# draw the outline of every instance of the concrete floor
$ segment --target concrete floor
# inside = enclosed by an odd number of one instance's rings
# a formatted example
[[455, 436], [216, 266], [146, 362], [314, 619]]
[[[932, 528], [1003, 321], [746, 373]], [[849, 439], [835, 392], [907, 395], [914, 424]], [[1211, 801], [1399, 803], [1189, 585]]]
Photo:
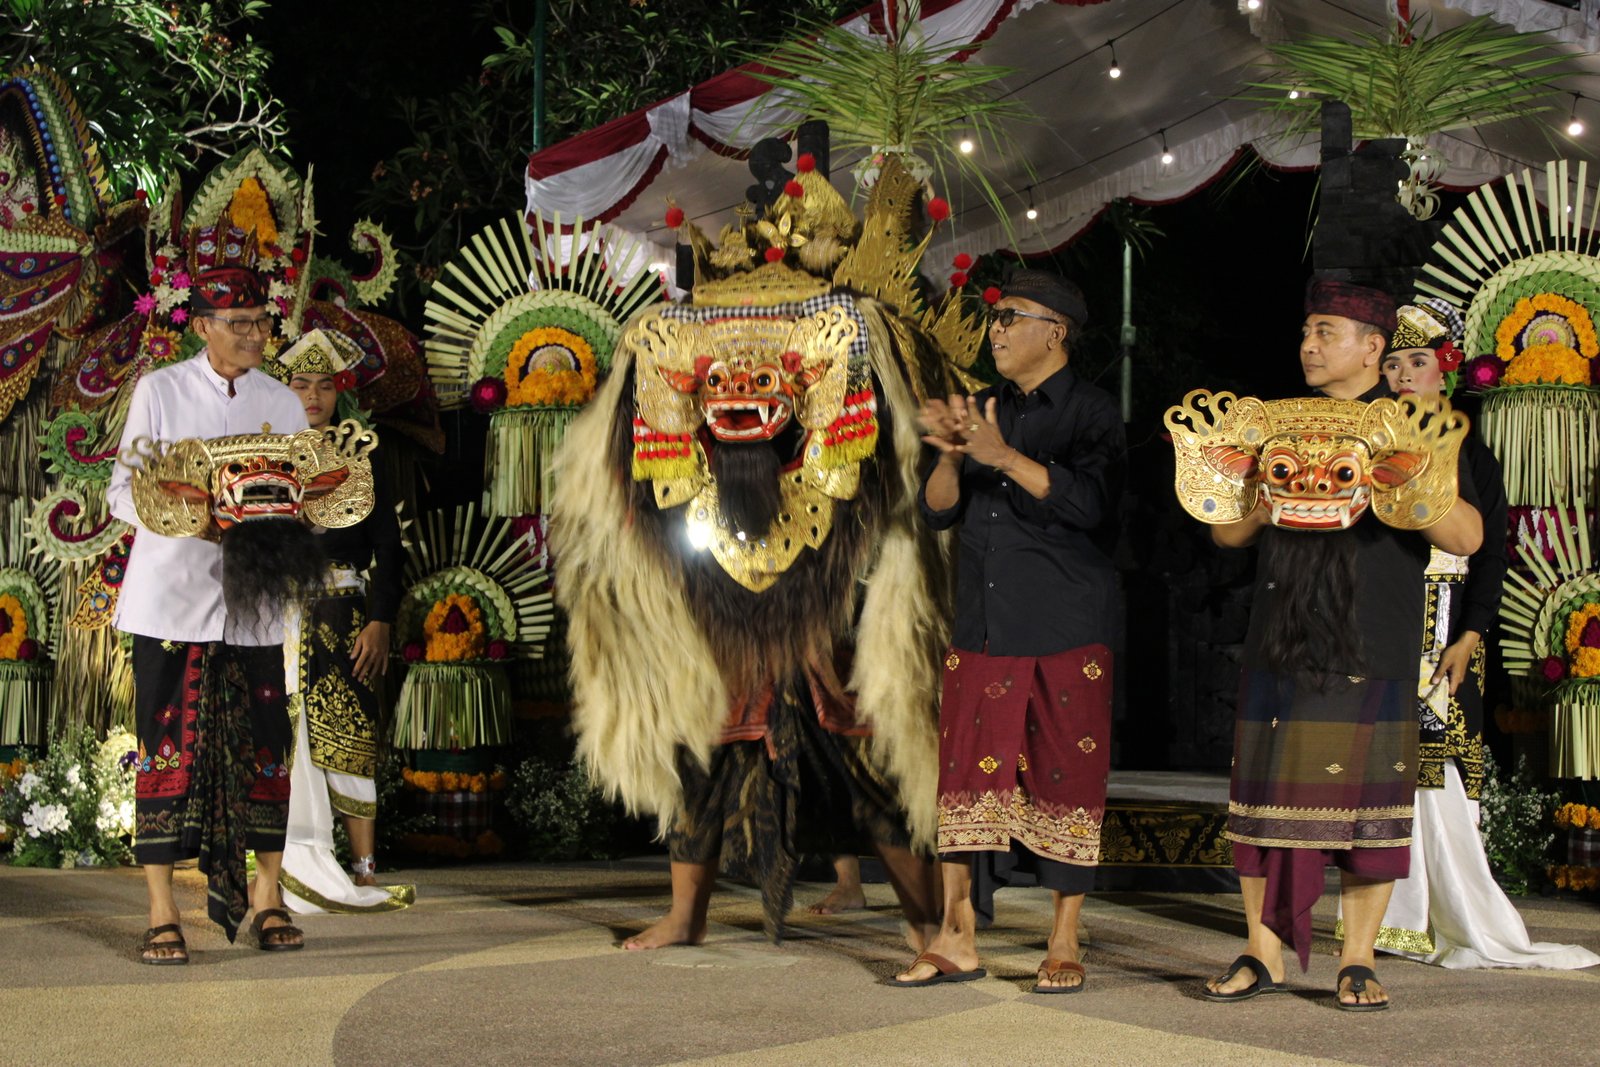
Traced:
[[[1111, 1065], [1312, 1064], [1594, 1064], [1600, 975], [1587, 972], [1459, 972], [1394, 960], [1379, 964], [1396, 1006], [1382, 1014], [1356, 1015], [1333, 1010], [1334, 942], [1319, 942], [1309, 974], [1290, 973], [1294, 994], [1220, 1006], [1199, 998], [1198, 984], [1242, 950], [1238, 897], [1122, 892], [1091, 897], [1084, 910], [1088, 988], [1080, 995], [1041, 997], [1027, 992], [1043, 952], [1049, 897], [1036, 889], [1001, 893], [996, 927], [980, 936], [989, 978], [966, 984], [902, 991], [882, 983], [909, 958], [888, 887], [868, 885], [869, 910], [821, 919], [796, 914], [792, 938], [775, 948], [762, 937], [757, 895], [732, 884], [715, 894], [707, 945], [633, 955], [616, 946], [662, 913], [668, 900], [665, 861], [652, 859], [608, 865], [489, 865], [400, 872], [387, 880], [416, 882], [418, 903], [407, 911], [375, 917], [305, 916], [308, 946], [303, 952], [270, 954], [227, 941], [204, 920], [202, 883], [194, 871], [178, 873], [193, 964], [157, 969], [136, 963], [136, 944], [145, 925], [143, 883], [138, 870], [60, 871], [0, 867], [0, 1064], [423, 1064], [433, 1067], [506, 1064], [938, 1064], [1080, 1062]], [[1600, 910], [1592, 900], [1518, 901], [1534, 939], [1600, 946]], [[1331, 930], [1332, 903], [1318, 911], [1318, 932]], [[817, 899], [826, 886], [799, 886], [800, 902]]]

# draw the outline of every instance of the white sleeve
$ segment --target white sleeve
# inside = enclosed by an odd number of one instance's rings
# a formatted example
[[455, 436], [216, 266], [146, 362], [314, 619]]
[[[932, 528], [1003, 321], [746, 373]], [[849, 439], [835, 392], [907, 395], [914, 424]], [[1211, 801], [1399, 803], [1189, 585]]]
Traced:
[[113, 467], [106, 493], [107, 504], [113, 516], [142, 529], [133, 502], [131, 488], [131, 469], [123, 463], [121, 456], [140, 437], [159, 439], [159, 422], [156, 416], [156, 401], [150, 379], [147, 374], [137, 382], [131, 400], [119, 447], [119, 456]]

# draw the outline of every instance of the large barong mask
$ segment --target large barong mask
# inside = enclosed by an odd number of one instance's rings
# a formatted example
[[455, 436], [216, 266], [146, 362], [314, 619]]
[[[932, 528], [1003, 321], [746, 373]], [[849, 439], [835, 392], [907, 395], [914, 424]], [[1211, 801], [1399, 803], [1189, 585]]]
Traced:
[[225, 530], [238, 524], [267, 519], [305, 518], [320, 527], [343, 528], [365, 519], [375, 502], [369, 455], [377, 443], [377, 435], [351, 419], [322, 430], [306, 430], [289, 435], [271, 433], [267, 425], [260, 434], [203, 439], [189, 437], [170, 444], [140, 437], [122, 458], [134, 471], [131, 490], [141, 524], [155, 533], [175, 537], [199, 536], [213, 526]]
[[1270, 401], [1196, 389], [1167, 412], [1165, 420], [1176, 452], [1176, 491], [1183, 508], [1196, 519], [1209, 524], [1235, 523], [1245, 517], [1259, 501], [1269, 508], [1272, 524], [1286, 529], [1318, 531], [1346, 530], [1370, 508], [1385, 525], [1406, 530], [1426, 529], [1445, 515], [1457, 494], [1457, 456], [1470, 422], [1445, 402], [1406, 397], [1368, 402], [1318, 397]]

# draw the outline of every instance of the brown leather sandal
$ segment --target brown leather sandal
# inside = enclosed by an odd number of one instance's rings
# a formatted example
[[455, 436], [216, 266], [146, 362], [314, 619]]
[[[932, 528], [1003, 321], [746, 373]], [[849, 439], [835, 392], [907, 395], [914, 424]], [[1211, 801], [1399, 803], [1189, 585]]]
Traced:
[[[140, 963], [150, 965], [185, 965], [189, 963], [189, 956], [180, 925], [173, 923], [147, 929], [141, 949]], [[177, 933], [176, 939], [157, 941], [156, 938], [167, 933]], [[171, 955], [151, 956], [152, 951], [164, 951], [176, 953]]]
[[[283, 908], [271, 908], [257, 912], [251, 926], [251, 933], [257, 941], [258, 948], [263, 951], [291, 951], [303, 948], [303, 931], [289, 922], [290, 915]], [[285, 925], [263, 928], [263, 921], [269, 918], [280, 918]], [[286, 940], [298, 937], [302, 940]]]
[[[1073, 994], [1081, 991], [1085, 983], [1085, 971], [1082, 965], [1074, 961], [1059, 960], [1047, 958], [1039, 967], [1039, 979], [1032, 988], [1031, 992], [1039, 994]], [[1059, 981], [1064, 974], [1077, 974], [1081, 980], [1077, 985], [1067, 986], [1041, 984], [1047, 981], [1052, 982]]]

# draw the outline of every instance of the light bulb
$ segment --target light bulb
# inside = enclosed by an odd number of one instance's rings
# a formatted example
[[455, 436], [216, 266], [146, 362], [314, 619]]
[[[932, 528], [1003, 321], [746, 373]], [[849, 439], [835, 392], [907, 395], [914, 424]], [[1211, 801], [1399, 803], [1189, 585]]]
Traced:
[[1120, 67], [1114, 63], [1108, 70], [1108, 76], [1113, 79], [1121, 78], [1122, 72]]
[[1169, 165], [1173, 162], [1174, 158], [1173, 154], [1169, 151], [1163, 151], [1163, 152], [1160, 158], [1163, 165]]
[[969, 138], [963, 138], [958, 144], [958, 149], [962, 154], [971, 155], [975, 149], [975, 143]]
[[1301, 94], [1297, 89], [1289, 90], [1288, 97], [1291, 100], [1298, 100]]
[[1261, 4], [1261, 0], [1246, 0], [1246, 8], [1251, 11], [1259, 10]]
[[1031, 221], [1036, 220], [1038, 216], [1038, 212], [1036, 208], [1032, 206], [1030, 206], [1025, 213], [1026, 218]]
[[1569, 135], [1575, 137], [1579, 136], [1584, 132], [1585, 126], [1580, 120], [1573, 118], [1569, 123], [1566, 129]]

